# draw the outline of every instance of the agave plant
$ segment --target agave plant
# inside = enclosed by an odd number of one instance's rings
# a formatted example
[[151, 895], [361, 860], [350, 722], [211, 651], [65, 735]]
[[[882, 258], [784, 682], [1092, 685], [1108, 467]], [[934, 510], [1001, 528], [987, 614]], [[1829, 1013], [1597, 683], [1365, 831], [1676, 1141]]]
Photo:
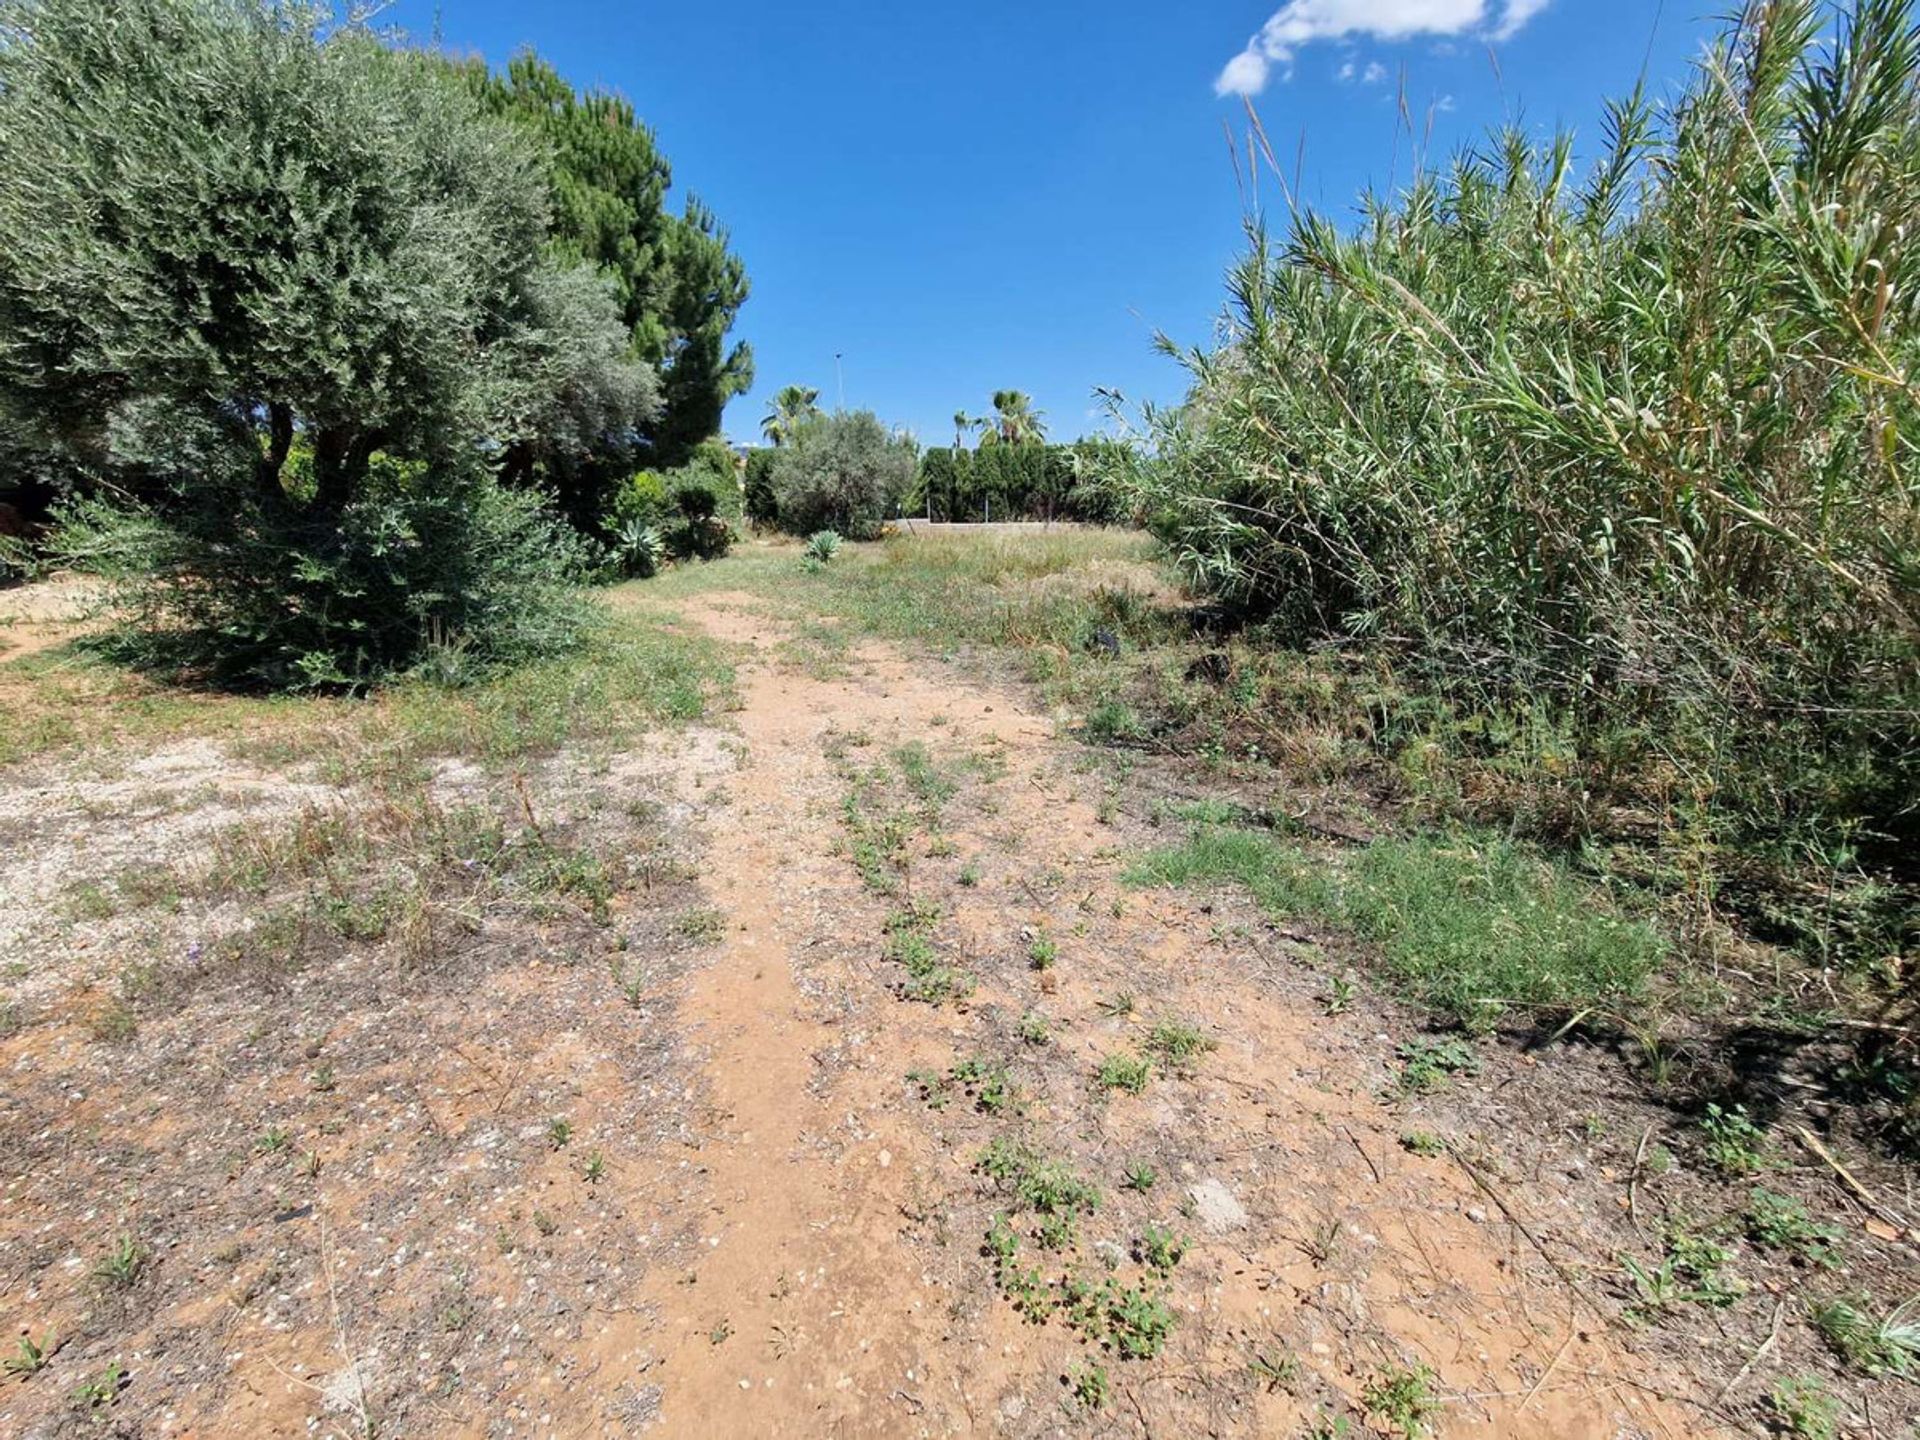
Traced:
[[836, 557], [843, 543], [842, 538], [836, 531], [824, 530], [810, 536], [805, 547], [805, 555], [807, 559], [818, 564], [826, 564]]
[[630, 517], [616, 533], [612, 547], [617, 565], [623, 575], [633, 578], [649, 578], [657, 573], [664, 553], [664, 544], [658, 529]]

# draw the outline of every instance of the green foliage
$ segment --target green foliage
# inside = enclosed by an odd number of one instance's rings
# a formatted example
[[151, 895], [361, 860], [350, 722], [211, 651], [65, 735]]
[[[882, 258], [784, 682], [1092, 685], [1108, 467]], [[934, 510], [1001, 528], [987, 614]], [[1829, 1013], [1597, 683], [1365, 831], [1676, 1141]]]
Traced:
[[1653, 928], [1615, 913], [1600, 893], [1507, 840], [1467, 835], [1379, 840], [1330, 864], [1265, 832], [1201, 825], [1183, 845], [1150, 852], [1137, 859], [1126, 874], [1131, 884], [1185, 886], [1237, 881], [1267, 910], [1283, 916], [1319, 915], [1344, 925], [1378, 945], [1383, 968], [1409, 992], [1450, 1020], [1482, 1030], [1515, 1006], [1573, 1010], [1632, 1000], [1666, 952]]
[[1408, 1094], [1428, 1094], [1442, 1088], [1453, 1075], [1479, 1073], [1480, 1057], [1466, 1041], [1451, 1038], [1438, 1040], [1416, 1039], [1396, 1047], [1396, 1054], [1403, 1064], [1397, 1083], [1400, 1090]]
[[906, 509], [942, 521], [1041, 519], [1071, 519], [1105, 524], [1120, 518], [1121, 492], [1104, 478], [1126, 462], [1114, 441], [1085, 440], [1069, 445], [1051, 445], [1030, 439], [1011, 443], [983, 444], [979, 450], [939, 447], [924, 452]]
[[1750, 1121], [1744, 1107], [1737, 1106], [1730, 1111], [1710, 1102], [1701, 1121], [1707, 1159], [1722, 1173], [1729, 1176], [1745, 1176], [1755, 1174], [1770, 1165], [1770, 1148], [1766, 1133]]
[[1096, 1081], [1102, 1089], [1119, 1090], [1136, 1095], [1143, 1093], [1151, 1077], [1151, 1064], [1146, 1058], [1130, 1056], [1116, 1052], [1103, 1058], [1096, 1070]]
[[829, 529], [856, 541], [877, 539], [884, 522], [897, 513], [916, 472], [913, 442], [890, 434], [876, 417], [867, 411], [832, 415], [807, 425], [777, 451], [770, 475], [780, 524], [791, 533], [803, 535]]
[[1891, 1309], [1876, 1322], [1861, 1302], [1841, 1299], [1815, 1306], [1811, 1317], [1815, 1329], [1834, 1352], [1851, 1367], [1870, 1376], [1898, 1376], [1906, 1379], [1920, 1374], [1920, 1296]]
[[818, 405], [819, 391], [815, 388], [797, 385], [786, 385], [770, 400], [761, 426], [763, 436], [776, 447], [792, 442], [803, 428], [821, 418], [823, 413]]
[[1417, 1364], [1410, 1368], [1390, 1367], [1372, 1378], [1362, 1387], [1361, 1401], [1368, 1411], [1381, 1417], [1400, 1435], [1409, 1439], [1430, 1434], [1430, 1421], [1441, 1406], [1433, 1388], [1438, 1378], [1428, 1366]]
[[804, 553], [805, 558], [817, 565], [829, 564], [839, 553], [842, 545], [842, 539], [836, 532], [828, 530], [817, 532], [808, 538]]
[[1770, 1248], [1787, 1250], [1823, 1267], [1837, 1265], [1841, 1234], [1837, 1228], [1813, 1220], [1805, 1206], [1792, 1198], [1762, 1188], [1753, 1190], [1744, 1218], [1748, 1234], [1758, 1243]]
[[1568, 741], [1561, 768], [1569, 794], [1654, 814], [1781, 857], [1864, 833], [1912, 843], [1920, 784], [1920, 382], [1920, 252], [1903, 237], [1920, 204], [1920, 40], [1902, 0], [1851, 0], [1835, 22], [1818, 0], [1747, 5], [1686, 90], [1662, 107], [1641, 91], [1609, 109], [1608, 146], [1587, 176], [1574, 172], [1570, 135], [1538, 139], [1517, 124], [1416, 179], [1402, 197], [1368, 197], [1357, 226], [1301, 210], [1281, 242], [1257, 224], [1232, 278], [1224, 343], [1188, 357], [1193, 382], [1186, 406], [1150, 415], [1148, 444], [1131, 460], [1131, 493], [1190, 578], [1288, 643], [1360, 642], [1413, 688], [1480, 720], [1482, 753], [1497, 751], [1504, 716], [1544, 714]]
[[155, 652], [165, 651], [226, 679], [275, 685], [357, 684], [411, 664], [440, 644], [503, 659], [570, 641], [579, 618], [559, 596], [584, 558], [527, 504], [498, 495], [481, 467], [518, 444], [564, 448], [630, 429], [653, 404], [653, 377], [630, 357], [612, 300], [592, 273], [560, 267], [545, 250], [546, 188], [538, 154], [511, 130], [487, 119], [434, 60], [385, 47], [352, 25], [328, 33], [318, 9], [236, 0], [0, 0], [0, 172], [0, 411], [74, 483], [133, 499], [116, 514], [92, 497], [71, 512], [51, 548], [62, 563], [104, 567]]
[[770, 526], [778, 523], [778, 506], [773, 478], [779, 452], [771, 448], [760, 448], [748, 451], [743, 478], [743, 508], [745, 517], [754, 524]]
[[511, 663], [575, 646], [592, 619], [576, 588], [587, 562], [580, 542], [530, 495], [504, 489], [486, 475], [445, 472], [375, 456], [357, 496], [330, 519], [295, 523], [243, 488], [226, 496], [210, 485], [178, 496], [168, 508], [132, 510], [99, 500], [75, 501], [48, 542], [52, 555], [101, 576], [130, 625], [104, 643], [128, 660], [206, 676], [220, 683], [286, 689], [359, 687], [431, 659], [442, 679], [465, 680], [487, 666]]
[[1111, 1386], [1106, 1370], [1097, 1364], [1075, 1366], [1066, 1379], [1076, 1405], [1085, 1410], [1098, 1410], [1104, 1407], [1110, 1398]]
[[1768, 1403], [1783, 1433], [1801, 1440], [1837, 1440], [1841, 1415], [1840, 1405], [1827, 1391], [1818, 1376], [1783, 1377], [1769, 1392]]
[[691, 197], [678, 216], [666, 207], [672, 173], [651, 129], [639, 120], [631, 102], [605, 91], [578, 92], [539, 57], [529, 52], [515, 56], [501, 73], [489, 73], [479, 60], [457, 67], [482, 108], [520, 128], [550, 160], [552, 240], [562, 255], [596, 268], [609, 278], [633, 350], [660, 371], [662, 406], [640, 425], [640, 437], [654, 466], [668, 470], [686, 464], [703, 441], [717, 434], [725, 403], [753, 383], [751, 348], [726, 340], [749, 289], [743, 265], [729, 250], [729, 236], [706, 207]]

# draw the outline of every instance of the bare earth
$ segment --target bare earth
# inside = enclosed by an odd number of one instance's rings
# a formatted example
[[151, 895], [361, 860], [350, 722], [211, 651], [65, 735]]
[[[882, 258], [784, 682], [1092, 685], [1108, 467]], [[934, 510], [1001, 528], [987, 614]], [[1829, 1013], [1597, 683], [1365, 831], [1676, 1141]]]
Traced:
[[[1309, 940], [1198, 897], [1123, 890], [1118, 856], [1149, 839], [1102, 813], [1076, 749], [1022, 693], [871, 643], [836, 670], [791, 664], [784, 630], [750, 594], [689, 601], [683, 619], [742, 649], [741, 706], [727, 728], [654, 737], [629, 753], [556, 759], [500, 785], [450, 763], [424, 782], [449, 805], [468, 799], [640, 856], [608, 917], [474, 900], [456, 958], [411, 971], [350, 940], [287, 979], [205, 972], [197, 939], [222, 919], [191, 901], [72, 924], [74, 884], [144, 856], [192, 867], [220, 830], [354, 803], [345, 782], [238, 763], [195, 743], [129, 759], [108, 775], [47, 761], [9, 778], [0, 834], [0, 961], [15, 966], [14, 1012], [0, 1042], [0, 1311], [13, 1333], [61, 1337], [44, 1372], [0, 1389], [0, 1435], [548, 1435], [787, 1436], [1298, 1435], [1315, 1415], [1362, 1411], [1369, 1382], [1422, 1364], [1434, 1370], [1436, 1432], [1523, 1438], [1723, 1435], [1685, 1364], [1639, 1346], [1557, 1233], [1592, 1177], [1579, 1157], [1501, 1169], [1506, 1136], [1489, 1135], [1485, 1162], [1413, 1154], [1399, 1143], [1425, 1102], [1383, 1099], [1392, 1051], [1375, 1017], [1325, 1015]], [[1018, 1135], [1100, 1185], [1073, 1253], [1121, 1282], [1151, 1282], [1138, 1242], [1156, 1224], [1186, 1241], [1165, 1288], [1176, 1322], [1156, 1358], [1119, 1358], [1057, 1319], [1031, 1325], [1000, 1292], [982, 1238], [1008, 1203], [975, 1163], [995, 1135]], [[908, 1002], [884, 953], [890, 898], [863, 884], [838, 813], [852, 773], [912, 742], [971, 767], [942, 812], [938, 850], [917, 839], [906, 891], [943, 907], [942, 942], [976, 982], [963, 1005]], [[1173, 1017], [1202, 1027], [1218, 1046], [1132, 1095], [1094, 1086], [1098, 1063]], [[936, 1108], [907, 1077], [977, 1054], [1004, 1058], [1023, 1098], [990, 1115], [957, 1090]], [[176, 950], [130, 1036], [103, 1039], [119, 962], [132, 945]], [[147, 1259], [130, 1286], [102, 1285], [94, 1267], [119, 1235], [137, 1235]], [[1504, 1087], [1527, 1084], [1523, 1060], [1484, 1080], [1480, 1114], [1499, 1120]], [[1075, 1403], [1068, 1381], [1098, 1365], [1112, 1383], [1103, 1409]], [[113, 1363], [122, 1393], [98, 1409], [72, 1393]], [[1057, 965], [1028, 964], [1033, 936], [1057, 938]], [[1045, 1017], [1044, 1044], [1019, 1033], [1025, 1015]], [[1135, 1165], [1155, 1170], [1151, 1189], [1124, 1188]], [[104, 813], [118, 849], [97, 848]]]

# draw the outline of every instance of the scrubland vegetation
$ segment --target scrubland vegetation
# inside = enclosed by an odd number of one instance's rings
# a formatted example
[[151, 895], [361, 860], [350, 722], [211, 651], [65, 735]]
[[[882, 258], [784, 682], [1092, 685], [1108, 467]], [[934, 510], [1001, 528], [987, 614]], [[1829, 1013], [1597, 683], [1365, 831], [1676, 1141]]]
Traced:
[[1606, 150], [1582, 171], [1570, 135], [1539, 142], [1516, 129], [1423, 174], [1404, 195], [1371, 198], [1355, 228], [1297, 209], [1280, 237], [1259, 222], [1233, 279], [1227, 344], [1187, 356], [1195, 384], [1187, 405], [1151, 416], [1143, 458], [1121, 477], [1186, 574], [1260, 639], [1321, 658], [1313, 683], [1354, 697], [1385, 750], [1406, 767], [1463, 756], [1492, 779], [1461, 794], [1464, 806], [1569, 847], [1657, 836], [1656, 879], [1713, 908], [1726, 902], [1842, 966], [1872, 966], [1912, 945], [1908, 884], [1920, 785], [1920, 496], [1915, 476], [1920, 318], [1909, 228], [1920, 199], [1920, 56], [1908, 5], [1871, 0], [1839, 17], [1806, 0], [1751, 4], [1670, 103], [1638, 92], [1610, 108]]
[[[471, 1362], [552, 1330], [575, 1424], [646, 1423], [659, 1393], [573, 1384], [578, 1315], [716, 1312], [667, 1368], [744, 1405], [728, 1341], [795, 1295], [711, 1217], [744, 1214], [852, 1289], [805, 1313], [851, 1357], [907, 1254], [842, 1282], [847, 1217], [884, 1215], [942, 1303], [916, 1318], [978, 1355], [1045, 1354], [1060, 1395], [1035, 1424], [1109, 1425], [1124, 1395], [1145, 1431], [1299, 1421], [1309, 1434], [1445, 1432], [1447, 1408], [1547, 1393], [1560, 1355], [1465, 1378], [1379, 1315], [1414, 1294], [1450, 1336], [1511, 1280], [1634, 1355], [1633, 1385], [1694, 1421], [1817, 1437], [1914, 1423], [1915, 1357], [1911, 1169], [1920, 1139], [1920, 724], [1920, 260], [1920, 35], [1903, 0], [1754, 0], [1673, 100], [1615, 104], [1602, 153], [1502, 132], [1341, 223], [1303, 208], [1251, 220], [1218, 345], [1184, 354], [1191, 392], [1120, 438], [1052, 443], [1030, 396], [1006, 389], [938, 446], [787, 385], [743, 460], [716, 432], [753, 361], [729, 336], [747, 281], [715, 216], [666, 208], [670, 171], [630, 104], [574, 89], [532, 54], [490, 73], [311, 9], [234, 0], [0, 0], [0, 487], [38, 521], [0, 563], [101, 608], [0, 670], [0, 770], [20, 803], [0, 881], [19, 888], [0, 1022], [22, 1085], [0, 1117], [24, 1139], [0, 1223], [32, 1255], [0, 1280], [26, 1314], [0, 1417], [177, 1403], [121, 1351], [152, 1339], [213, 1415], [232, 1400], [226, 1345], [140, 1331], [135, 1306], [195, 1307], [214, 1274], [262, 1347], [287, 1334], [274, 1303], [341, 1353], [355, 1425], [494, 1421], [528, 1392]], [[391, 1353], [439, 1356], [374, 1388], [336, 1313], [270, 1295], [297, 1264], [307, 1300], [333, 1290], [333, 1251], [262, 1239], [327, 1207], [360, 1216], [359, 1266], [395, 1232], [424, 1260], [449, 1244], [427, 1215], [456, 1202], [499, 1252], [451, 1271], [447, 1299], [375, 1284], [364, 1312]], [[169, 1191], [76, 1238], [71, 1217], [99, 1199], [55, 1111], [97, 1088], [92, 1166], [131, 1194], [159, 1166]], [[1424, 1225], [1469, 1257], [1496, 1214], [1512, 1231], [1483, 1274], [1438, 1278]], [[367, 1107], [399, 1088], [426, 1118], [413, 1136], [344, 1108], [342, 1087]], [[184, 1119], [146, 1109], [110, 1155], [100, 1137], [176, 1083], [195, 1087]], [[1287, 1290], [1323, 1330], [1288, 1331], [1263, 1296]], [[701, 951], [720, 977], [684, 1054]], [[686, 1340], [626, 1329], [621, 1364]], [[968, 535], [902, 520], [1046, 522]], [[470, 1027], [534, 1079], [468, 1057]], [[782, 1318], [765, 1343], [777, 1362], [811, 1338]], [[45, 1396], [80, 1354], [94, 1370], [63, 1402]], [[438, 1120], [431, 1106], [483, 1092], [491, 1111]], [[487, 1176], [441, 1189], [449, 1156]], [[656, 1254], [686, 1272], [639, 1290]]]

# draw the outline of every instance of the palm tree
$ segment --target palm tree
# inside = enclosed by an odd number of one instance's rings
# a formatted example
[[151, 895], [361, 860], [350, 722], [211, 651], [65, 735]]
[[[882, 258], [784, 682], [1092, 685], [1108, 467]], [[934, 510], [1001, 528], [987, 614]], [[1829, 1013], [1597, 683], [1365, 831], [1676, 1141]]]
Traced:
[[1042, 413], [1033, 409], [1031, 396], [1016, 390], [995, 391], [992, 399], [995, 415], [981, 421], [982, 444], [995, 443], [1015, 444], [1045, 440], [1046, 432]]
[[958, 450], [965, 447], [965, 435], [976, 427], [977, 421], [963, 410], [955, 411], [953, 419], [955, 427], [955, 437], [954, 448]]
[[819, 391], [811, 387], [788, 385], [780, 390], [769, 403], [767, 413], [762, 422], [762, 434], [776, 447], [792, 439], [805, 424], [822, 413], [818, 405]]

